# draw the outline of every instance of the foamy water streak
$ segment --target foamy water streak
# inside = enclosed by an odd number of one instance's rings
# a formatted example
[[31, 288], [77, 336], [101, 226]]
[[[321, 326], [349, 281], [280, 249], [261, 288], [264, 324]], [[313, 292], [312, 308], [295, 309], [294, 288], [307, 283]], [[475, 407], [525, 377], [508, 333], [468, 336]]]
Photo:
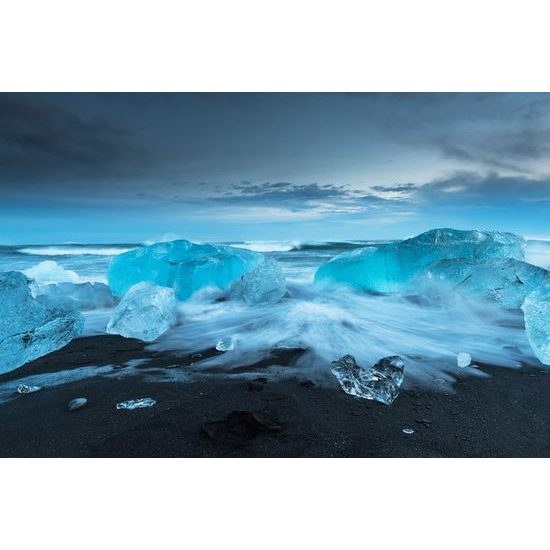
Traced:
[[[214, 302], [214, 294], [204, 291], [181, 305], [182, 322], [149, 348], [156, 350], [196, 350], [214, 346], [221, 337], [232, 336], [236, 341], [236, 350], [202, 362], [206, 366], [222, 366], [228, 369], [253, 363], [268, 356], [269, 350], [282, 347], [303, 347], [309, 349], [296, 364], [299, 370], [319, 379], [330, 378], [329, 370], [330, 362], [346, 354], [353, 354], [361, 365], [371, 365], [383, 356], [402, 355], [406, 364], [406, 381], [430, 385], [448, 380], [459, 371], [456, 362], [457, 353], [464, 351], [471, 354], [474, 361], [509, 367], [519, 366], [519, 361], [536, 364], [525, 335], [521, 316], [485, 303], [481, 305], [453, 299], [443, 305], [419, 305], [403, 298], [366, 295], [343, 288], [322, 290], [310, 284], [290, 286], [291, 297], [276, 304], [250, 307], [234, 302]], [[467, 372], [473, 375], [481, 371], [468, 367]]]

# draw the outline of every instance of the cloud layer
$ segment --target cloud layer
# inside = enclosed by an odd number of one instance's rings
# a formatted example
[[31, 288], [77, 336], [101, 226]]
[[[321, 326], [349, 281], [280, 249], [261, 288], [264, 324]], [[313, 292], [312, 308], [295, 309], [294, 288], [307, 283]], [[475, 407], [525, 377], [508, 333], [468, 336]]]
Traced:
[[0, 213], [5, 221], [0, 228], [6, 235], [27, 218], [49, 231], [54, 218], [77, 240], [74, 218], [110, 216], [105, 226], [115, 241], [132, 218], [164, 232], [207, 231], [225, 231], [223, 226], [243, 224], [243, 232], [250, 231], [250, 224], [266, 225], [282, 223], [279, 234], [294, 223], [343, 236], [360, 225], [381, 228], [391, 226], [404, 233], [429, 224], [483, 225], [550, 234], [545, 228], [550, 190], [550, 94], [0, 94]]

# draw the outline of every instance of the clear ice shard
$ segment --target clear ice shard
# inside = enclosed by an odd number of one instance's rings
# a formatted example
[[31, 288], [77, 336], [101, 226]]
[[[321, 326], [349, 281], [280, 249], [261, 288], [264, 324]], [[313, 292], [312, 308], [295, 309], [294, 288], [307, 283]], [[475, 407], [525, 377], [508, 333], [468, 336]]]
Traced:
[[154, 341], [173, 326], [177, 319], [176, 302], [173, 289], [160, 286], [150, 282], [140, 282], [129, 289], [113, 312], [107, 326], [107, 332], [111, 334], [118, 334], [128, 338], [136, 338], [147, 342]]
[[51, 307], [55, 306], [83, 311], [113, 307], [117, 303], [107, 284], [96, 282], [87, 282], [83, 283], [63, 283], [40, 285], [36, 287], [34, 293], [38, 301], [47, 307]]
[[431, 283], [446, 287], [451, 290], [470, 297], [494, 300], [506, 309], [519, 309], [529, 293], [539, 288], [550, 286], [550, 272], [545, 269], [514, 259], [492, 259], [484, 261], [468, 261], [456, 259], [452, 260], [442, 260], [429, 267], [427, 276]]
[[225, 337], [221, 339], [220, 339], [216, 345], [215, 347], [217, 351], [221, 351], [223, 352], [230, 351], [234, 350], [235, 346], [234, 338], [230, 337]]
[[144, 397], [146, 398], [141, 398], [133, 400], [129, 400], [117, 403], [116, 408], [120, 410], [133, 410], [135, 409], [151, 407], [156, 404], [156, 400], [149, 397]]
[[108, 278], [109, 286], [115, 296], [121, 296], [131, 287], [139, 282], [148, 281], [164, 287], [174, 288], [177, 300], [186, 300], [197, 290], [207, 287], [215, 287], [226, 291], [243, 276], [255, 270], [264, 260], [264, 254], [225, 245], [196, 244], [183, 240], [169, 242], [158, 243], [129, 251], [114, 258], [109, 268]]
[[387, 405], [391, 405], [399, 393], [399, 389], [404, 377], [404, 364], [400, 356], [385, 357], [368, 369], [360, 367], [353, 356], [347, 355], [332, 363], [331, 370], [345, 392], [355, 397], [364, 398], [381, 402]]
[[457, 356], [457, 363], [458, 367], [464, 368], [470, 365], [471, 363], [472, 358], [470, 354], [465, 352], [460, 352]]
[[39, 386], [31, 386], [24, 384], [20, 384], [17, 388], [17, 392], [21, 394], [27, 394], [36, 392], [41, 390], [42, 388]]
[[441, 260], [460, 259], [478, 261], [496, 258], [523, 260], [524, 239], [510, 233], [483, 231], [462, 231], [451, 229], [434, 229], [407, 240], [354, 250], [339, 255], [319, 267], [315, 275], [315, 282], [345, 284], [368, 291], [383, 293], [400, 292], [414, 289], [417, 276], [425, 274], [429, 266]]
[[17, 272], [0, 273], [0, 373], [11, 371], [28, 362], [63, 347], [82, 332], [84, 324], [84, 317], [77, 311], [54, 308], [48, 308], [38, 302], [32, 295], [30, 281], [23, 273]]
[[528, 340], [537, 358], [545, 365], [550, 365], [550, 285], [528, 294], [522, 306]]
[[286, 281], [281, 268], [277, 262], [271, 258], [265, 257], [254, 270], [244, 275], [232, 285], [230, 292], [230, 297], [234, 299], [240, 299], [249, 305], [254, 305], [264, 303], [272, 303], [280, 301], [286, 293]]

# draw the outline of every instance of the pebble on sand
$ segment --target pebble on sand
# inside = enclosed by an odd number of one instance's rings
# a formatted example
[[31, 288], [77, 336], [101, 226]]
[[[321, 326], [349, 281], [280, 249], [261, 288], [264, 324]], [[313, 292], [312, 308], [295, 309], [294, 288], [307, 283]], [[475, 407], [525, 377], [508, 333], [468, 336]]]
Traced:
[[88, 400], [85, 398], [81, 397], [71, 400], [68, 404], [68, 409], [69, 411], [73, 411], [79, 409], [83, 407], [87, 404]]

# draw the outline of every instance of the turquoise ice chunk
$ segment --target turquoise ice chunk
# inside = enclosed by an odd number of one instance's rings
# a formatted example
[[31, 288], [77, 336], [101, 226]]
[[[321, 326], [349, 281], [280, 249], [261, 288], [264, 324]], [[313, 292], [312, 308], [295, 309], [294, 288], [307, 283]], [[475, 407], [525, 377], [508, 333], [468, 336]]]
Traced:
[[32, 295], [29, 279], [21, 272], [11, 272], [0, 273], [0, 373], [11, 371], [28, 362], [63, 347], [82, 332], [84, 321], [82, 314], [77, 311], [46, 307], [37, 301]]
[[527, 296], [522, 306], [528, 340], [537, 358], [545, 365], [550, 365], [550, 284], [534, 291]]
[[315, 275], [315, 282], [344, 284], [372, 292], [387, 293], [414, 290], [414, 284], [417, 277], [426, 273], [428, 267], [438, 261], [447, 259], [486, 260], [494, 258], [523, 260], [524, 239], [511, 233], [488, 231], [465, 231], [450, 229], [434, 229], [404, 241], [359, 249], [341, 254], [320, 266]]
[[246, 274], [256, 269], [264, 258], [262, 254], [225, 245], [195, 244], [185, 240], [179, 240], [170, 242], [158, 243], [129, 251], [114, 258], [111, 263], [108, 274], [109, 286], [115, 296], [122, 296], [131, 287], [140, 282], [148, 281], [164, 287], [174, 288], [177, 300], [186, 300], [196, 291], [205, 287], [216, 287], [225, 291], [236, 281]]

